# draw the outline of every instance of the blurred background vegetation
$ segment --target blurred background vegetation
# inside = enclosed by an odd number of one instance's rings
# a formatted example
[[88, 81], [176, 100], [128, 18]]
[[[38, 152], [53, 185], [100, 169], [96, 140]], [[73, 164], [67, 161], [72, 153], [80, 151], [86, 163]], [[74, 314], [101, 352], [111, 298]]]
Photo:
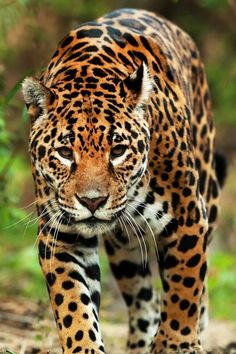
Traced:
[[[43, 69], [46, 65], [58, 42], [68, 31], [84, 21], [93, 19], [111, 10], [122, 7], [139, 7], [157, 12], [173, 21], [192, 35], [200, 48], [206, 67], [213, 100], [213, 105], [217, 129], [217, 148], [227, 156], [229, 163], [229, 175], [222, 198], [221, 218], [211, 250], [210, 258], [211, 262], [209, 286], [211, 299], [211, 314], [217, 318], [236, 320], [236, 211], [235, 207], [236, 193], [236, 174], [235, 167], [236, 149], [236, 29], [236, 0], [141, 0], [137, 1], [127, 0], [37, 0], [0, 0], [0, 231], [0, 296], [23, 296], [43, 299], [47, 299], [46, 291], [37, 260], [37, 250], [34, 244], [36, 236], [37, 220], [33, 206], [34, 194], [27, 148], [27, 141], [29, 126], [20, 91], [21, 81], [25, 76]], [[105, 256], [102, 254], [103, 281], [106, 289], [114, 293]]]

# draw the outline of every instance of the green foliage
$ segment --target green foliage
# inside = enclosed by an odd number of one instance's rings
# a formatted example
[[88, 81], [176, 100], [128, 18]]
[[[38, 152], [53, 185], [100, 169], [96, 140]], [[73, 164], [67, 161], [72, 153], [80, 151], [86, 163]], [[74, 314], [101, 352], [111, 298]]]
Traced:
[[[1, 285], [1, 290], [0, 295], [13, 295], [18, 294], [18, 296], [32, 297], [36, 299], [46, 299], [47, 297], [46, 289], [40, 267], [38, 263], [37, 251], [37, 247], [33, 248], [33, 240], [28, 237], [25, 242], [22, 238], [22, 234], [20, 238], [16, 244], [10, 248], [6, 247], [3, 255], [0, 251], [1, 257], [0, 263], [1, 269], [0, 277]], [[34, 228], [32, 235], [36, 236], [36, 231]], [[14, 273], [14, 282], [12, 282], [12, 276]], [[26, 245], [26, 241], [31, 245], [29, 246]]]
[[[196, 0], [196, 2], [199, 6], [204, 8], [208, 8], [212, 10], [214, 10], [220, 8], [226, 7], [228, 4], [228, 0]], [[173, 3], [180, 3], [181, 1], [184, 2], [183, 0], [172, 0]]]
[[235, 320], [236, 316], [236, 299], [235, 295], [236, 291], [236, 259], [234, 254], [230, 254], [225, 252], [216, 252], [211, 255], [210, 259], [209, 272], [209, 286], [210, 306], [212, 315], [219, 318], [224, 319], [228, 319]]
[[16, 170], [20, 169], [24, 163], [21, 157], [17, 153], [16, 149], [14, 146], [14, 135], [7, 130], [6, 121], [7, 111], [9, 108], [21, 86], [22, 79], [20, 80], [4, 95], [0, 92], [0, 206], [1, 212], [0, 227], [4, 225], [11, 220], [12, 221], [16, 220], [20, 217], [23, 217], [24, 212], [20, 210], [17, 206], [19, 199], [19, 186], [17, 186], [17, 182], [19, 182], [19, 174], [15, 176], [14, 183], [12, 184], [13, 179], [12, 178], [15, 174]]
[[208, 8], [213, 10], [227, 6], [228, 2], [228, 0], [199, 0], [197, 1], [199, 5], [205, 8]]
[[[1, 287], [0, 294], [8, 295], [18, 293], [25, 296], [31, 296], [36, 293], [41, 294], [45, 291], [42, 285], [42, 278], [37, 260], [36, 250], [32, 246], [22, 247], [27, 244], [33, 245], [33, 238], [29, 239], [30, 235], [36, 236], [36, 229], [35, 224], [32, 234], [32, 227], [26, 230], [26, 226], [29, 225], [29, 218], [26, 214], [25, 210], [20, 209], [18, 205], [22, 190], [19, 187], [23, 185], [29, 174], [29, 169], [27, 169], [25, 160], [18, 152], [16, 141], [16, 135], [9, 131], [6, 123], [9, 109], [15, 105], [16, 95], [20, 89], [22, 80], [20, 80], [8, 91], [6, 95], [3, 94], [3, 86], [0, 92], [0, 211], [1, 246], [0, 249], [0, 270], [1, 268], [0, 279]], [[12, 274], [14, 274], [15, 282], [12, 282]], [[34, 215], [31, 212], [30, 216]]]
[[215, 114], [215, 118], [218, 123], [225, 124], [235, 124], [236, 118], [235, 112], [236, 106], [235, 96], [236, 92], [236, 61], [234, 57], [229, 55], [229, 50], [227, 50], [222, 57], [220, 61], [214, 63], [210, 62], [207, 66], [207, 70], [209, 83], [211, 90], [211, 94], [213, 102], [213, 109]]
[[25, 8], [28, 2], [28, 0], [13, 0], [15, 1], [7, 0], [1, 0], [0, 11], [0, 49], [1, 55], [2, 57], [5, 52], [9, 52], [6, 44], [5, 41], [6, 36], [10, 28], [14, 26], [19, 20], [22, 15]]
[[[23, 238], [25, 226], [22, 225], [28, 221], [25, 210], [19, 208], [19, 202], [21, 195], [25, 179], [27, 179], [29, 173], [29, 169], [27, 169], [25, 160], [18, 150], [19, 138], [17, 135], [20, 130], [15, 127], [15, 133], [9, 130], [7, 123], [10, 109], [17, 107], [18, 101], [16, 97], [21, 87], [22, 78], [13, 87], [4, 94], [5, 89], [4, 80], [2, 79], [2, 84], [0, 88], [0, 212], [1, 245], [0, 250], [0, 265], [1, 271], [0, 275], [1, 289], [1, 294], [9, 295], [17, 293], [20, 290], [21, 295], [30, 296], [36, 292], [43, 293], [44, 287], [37, 286], [42, 279], [37, 262], [36, 250], [31, 247], [22, 248], [24, 241], [29, 241], [29, 238], [25, 240]], [[12, 284], [12, 273], [17, 280]], [[19, 119], [19, 126], [22, 124], [23, 114], [21, 119]], [[36, 235], [35, 227], [32, 235]], [[32, 239], [30, 244], [33, 244]]]
[[85, 21], [90, 20], [97, 17], [101, 15], [101, 13], [106, 13], [109, 9], [109, 4], [107, 0], [101, 0], [98, 2], [93, 1], [95, 0], [82, 0], [78, 2], [77, 0], [68, 1], [62, 0], [53, 1], [49, 0], [41, 0], [41, 3], [45, 3], [57, 13], [63, 15], [68, 14], [70, 17], [72, 14], [71, 10], [73, 7], [73, 18], [77, 18], [81, 21]]

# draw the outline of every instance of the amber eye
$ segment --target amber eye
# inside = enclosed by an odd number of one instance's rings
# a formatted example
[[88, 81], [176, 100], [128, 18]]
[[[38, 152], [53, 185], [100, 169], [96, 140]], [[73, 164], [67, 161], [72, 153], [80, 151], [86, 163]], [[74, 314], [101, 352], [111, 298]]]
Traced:
[[69, 148], [65, 146], [58, 148], [57, 151], [61, 157], [68, 159], [70, 159], [70, 161], [73, 157], [73, 151]]
[[119, 157], [123, 155], [125, 152], [127, 148], [127, 146], [125, 145], [119, 144], [121, 145], [117, 145], [112, 148], [110, 154], [111, 159], [114, 159]]

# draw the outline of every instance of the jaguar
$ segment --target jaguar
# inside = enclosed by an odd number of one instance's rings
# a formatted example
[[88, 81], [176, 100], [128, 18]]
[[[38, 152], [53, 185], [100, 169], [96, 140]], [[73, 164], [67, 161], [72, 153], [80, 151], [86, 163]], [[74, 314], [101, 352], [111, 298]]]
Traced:
[[[94, 21], [83, 24], [68, 33], [60, 42], [45, 71], [39, 77], [26, 77], [23, 83], [23, 93], [31, 124], [29, 146], [39, 222], [37, 239], [40, 264], [45, 278], [63, 352], [67, 354], [75, 353], [102, 354], [105, 350], [99, 322], [100, 284], [99, 245], [103, 241], [111, 268], [128, 310], [128, 328], [127, 351], [131, 354], [205, 354], [198, 334], [207, 325], [207, 251], [217, 219], [219, 196], [225, 175], [225, 161], [215, 150], [215, 135], [209, 91], [204, 67], [198, 49], [190, 36], [170, 21], [145, 10], [121, 9], [108, 14]], [[156, 255], [161, 287], [159, 294], [152, 283], [153, 256]]]

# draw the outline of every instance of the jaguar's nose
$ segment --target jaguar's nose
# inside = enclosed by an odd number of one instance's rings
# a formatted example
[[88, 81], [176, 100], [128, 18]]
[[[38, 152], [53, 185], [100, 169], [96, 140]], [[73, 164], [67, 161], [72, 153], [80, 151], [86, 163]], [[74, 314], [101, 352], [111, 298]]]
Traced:
[[107, 196], [103, 196], [96, 198], [81, 197], [77, 197], [77, 198], [81, 204], [90, 210], [93, 215], [94, 213], [97, 209], [105, 204], [108, 198], [108, 194]]

